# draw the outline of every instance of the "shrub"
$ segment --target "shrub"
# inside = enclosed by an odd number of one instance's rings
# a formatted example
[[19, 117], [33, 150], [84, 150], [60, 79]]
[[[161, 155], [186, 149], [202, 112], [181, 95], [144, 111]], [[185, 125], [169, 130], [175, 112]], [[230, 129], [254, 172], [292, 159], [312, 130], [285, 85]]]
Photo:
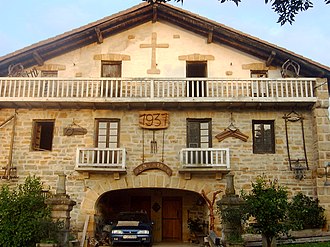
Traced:
[[318, 199], [314, 199], [301, 193], [300, 193], [293, 197], [293, 198], [289, 208], [289, 218], [291, 222], [295, 222], [296, 230], [306, 229], [321, 228], [323, 227], [326, 221], [324, 214], [325, 209], [320, 206]]
[[26, 179], [24, 184], [18, 186], [11, 191], [7, 185], [2, 186], [0, 190], [0, 246], [5, 247], [28, 247], [33, 246], [43, 238], [46, 238], [45, 233], [45, 222], [51, 224], [50, 210], [44, 202], [44, 198], [42, 194], [42, 185], [39, 179], [28, 176]]

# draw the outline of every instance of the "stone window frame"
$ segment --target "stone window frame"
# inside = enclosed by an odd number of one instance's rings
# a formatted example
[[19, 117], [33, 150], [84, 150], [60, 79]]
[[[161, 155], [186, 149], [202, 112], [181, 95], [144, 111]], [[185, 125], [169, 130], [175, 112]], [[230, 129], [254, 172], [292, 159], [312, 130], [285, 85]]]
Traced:
[[[256, 154], [274, 154], [275, 152], [275, 120], [252, 120], [252, 126], [253, 148], [253, 153]], [[269, 127], [269, 131], [268, 136], [266, 132], [267, 130], [266, 125], [267, 126]], [[258, 137], [257, 139], [257, 131], [260, 135], [259, 139]], [[257, 129], [257, 125], [261, 126], [259, 127], [261, 128]]]
[[53, 119], [34, 119], [32, 125], [32, 130], [31, 147], [31, 151], [52, 151], [53, 141], [55, 126], [55, 120]]

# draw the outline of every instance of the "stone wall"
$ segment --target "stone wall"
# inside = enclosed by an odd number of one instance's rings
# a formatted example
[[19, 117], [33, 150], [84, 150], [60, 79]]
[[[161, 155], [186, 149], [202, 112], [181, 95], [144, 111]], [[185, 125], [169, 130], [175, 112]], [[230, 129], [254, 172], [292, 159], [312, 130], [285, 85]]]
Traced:
[[[235, 183], [237, 191], [251, 189], [251, 182], [258, 176], [265, 176], [270, 179], [278, 179], [281, 184], [288, 187], [291, 195], [301, 192], [310, 196], [320, 196], [322, 203], [327, 203], [326, 188], [320, 188], [324, 179], [315, 186], [317, 168], [322, 167], [322, 162], [317, 159], [315, 146], [314, 133], [315, 114], [323, 109], [314, 109], [314, 116], [307, 110], [298, 112], [304, 115], [304, 125], [307, 155], [310, 169], [306, 171], [304, 180], [296, 180], [293, 172], [289, 168], [287, 156], [283, 115], [289, 112], [284, 110], [278, 111], [245, 110], [232, 112], [234, 123], [242, 132], [249, 136], [248, 141], [244, 142], [238, 139], [230, 138], [220, 142], [214, 137], [226, 128], [230, 123], [231, 112], [221, 109], [185, 111], [170, 110], [170, 127], [165, 130], [164, 151], [164, 163], [171, 167], [173, 173], [171, 177], [162, 171], [146, 171], [136, 177], [133, 173], [133, 169], [142, 162], [143, 144], [142, 131], [138, 125], [138, 111], [106, 110], [35, 110], [19, 109], [18, 113], [13, 155], [13, 165], [17, 167], [19, 180], [23, 180], [29, 174], [39, 176], [48, 188], [55, 192], [58, 171], [63, 171], [67, 176], [67, 192], [78, 205], [73, 208], [72, 216], [73, 225], [83, 228], [85, 214], [95, 214], [95, 204], [100, 195], [108, 190], [127, 188], [159, 187], [164, 188], [175, 188], [199, 192], [203, 189], [210, 195], [214, 191], [224, 187], [224, 180], [217, 181], [213, 175], [194, 175], [191, 180], [187, 180], [178, 172], [179, 164], [179, 151], [186, 146], [186, 118], [212, 118], [212, 140], [214, 148], [230, 148], [231, 171], [235, 176]], [[127, 175], [121, 175], [120, 180], [115, 180], [110, 174], [89, 174], [75, 171], [76, 151], [77, 147], [94, 147], [94, 118], [120, 118], [120, 147], [126, 148], [127, 156]], [[252, 120], [275, 120], [276, 154], [252, 154]], [[30, 150], [33, 119], [55, 119], [53, 150], [41, 152]], [[152, 137], [152, 131], [145, 131], [145, 161], [161, 161], [162, 131], [156, 131], [156, 139], [159, 149], [157, 154], [150, 154], [150, 141]], [[73, 122], [88, 130], [86, 135], [68, 136], [63, 135], [63, 129]], [[0, 155], [3, 163], [8, 153], [8, 141], [1, 143]], [[319, 142], [319, 156], [323, 155], [323, 160], [328, 159], [327, 148]], [[1, 137], [9, 135], [10, 131], [9, 126], [0, 130]], [[1, 115], [4, 119], [12, 114], [12, 110], [3, 110]], [[292, 139], [301, 139], [301, 132], [293, 133]], [[328, 138], [325, 133], [318, 138]], [[317, 132], [325, 131], [321, 129]]]

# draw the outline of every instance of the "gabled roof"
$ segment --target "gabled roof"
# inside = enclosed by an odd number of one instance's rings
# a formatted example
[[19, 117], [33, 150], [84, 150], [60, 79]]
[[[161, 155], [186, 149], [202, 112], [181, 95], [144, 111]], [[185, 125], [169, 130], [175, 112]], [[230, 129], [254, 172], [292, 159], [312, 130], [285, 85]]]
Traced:
[[167, 22], [188, 30], [204, 37], [207, 41], [226, 45], [246, 53], [257, 57], [266, 61], [268, 65], [280, 66], [289, 59], [299, 63], [301, 70], [300, 75], [310, 77], [325, 77], [330, 78], [330, 68], [326, 66], [275, 45], [246, 34], [185, 10], [173, 6], [168, 4], [154, 4], [142, 3], [126, 10], [54, 37], [34, 44], [4, 56], [0, 57], [0, 76], [6, 76], [8, 73], [8, 65], [20, 63], [25, 67], [30, 67], [36, 65], [42, 65], [44, 61], [95, 42], [102, 43], [103, 39], [115, 34], [150, 21], [154, 22], [159, 21]]

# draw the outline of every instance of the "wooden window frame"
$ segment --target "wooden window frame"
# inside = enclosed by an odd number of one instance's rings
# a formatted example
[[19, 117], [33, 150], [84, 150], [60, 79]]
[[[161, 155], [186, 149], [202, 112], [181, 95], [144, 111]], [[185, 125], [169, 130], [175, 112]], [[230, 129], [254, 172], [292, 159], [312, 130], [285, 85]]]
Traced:
[[[189, 125], [190, 122], [196, 122], [200, 124], [201, 125], [201, 123], [208, 123], [208, 148], [211, 148], [212, 146], [212, 119], [210, 118], [197, 119], [193, 118], [187, 118], [186, 123], [187, 121], [187, 127], [186, 134], [187, 132], [186, 141], [187, 141], [186, 145], [189, 149], [190, 144], [191, 144], [189, 140], [190, 140], [189, 135], [190, 134]], [[201, 129], [199, 125], [199, 140], [198, 147], [196, 148], [200, 148], [202, 143], [200, 139], [201, 139]], [[204, 143], [206, 143], [205, 141]]]
[[[256, 154], [274, 154], [275, 152], [275, 121], [273, 120], [252, 120], [252, 126], [253, 146], [253, 153]], [[265, 144], [267, 136], [265, 136], [265, 125], [269, 125], [270, 127], [270, 138], [269, 143], [270, 141], [270, 148], [269, 145]], [[259, 131], [262, 137], [257, 140], [256, 135], [256, 131]], [[256, 130], [256, 125], [261, 125], [262, 127], [260, 130]]]
[[41, 77], [58, 77], [58, 71], [56, 70], [42, 70], [41, 73]]
[[253, 78], [268, 78], [268, 70], [251, 70], [250, 73], [250, 77]]
[[112, 136], [108, 133], [111, 131], [111, 128], [109, 128], [111, 123], [117, 123], [117, 128], [116, 133], [117, 131], [116, 148], [120, 147], [119, 146], [120, 134], [120, 119], [114, 118], [101, 118], [99, 119], [95, 119], [96, 123], [95, 124], [95, 142], [94, 146], [97, 147], [99, 146], [99, 139], [100, 135], [99, 133], [100, 129], [99, 127], [99, 123], [104, 122], [106, 122], [108, 126], [107, 127], [106, 129], [107, 133], [105, 136], [106, 136], [106, 148], [109, 148], [109, 144], [112, 143], [116, 143], [114, 142], [110, 142], [109, 137]]
[[31, 149], [33, 151], [52, 151], [53, 142], [55, 125], [55, 120], [53, 119], [44, 119], [40, 120], [33, 120], [32, 128]]
[[102, 60], [101, 63], [101, 77], [108, 77], [104, 75], [104, 66], [111, 65], [120, 65], [120, 72], [119, 74], [121, 75], [117, 76], [114, 76], [119, 78], [122, 77], [122, 61], [108, 61]]

